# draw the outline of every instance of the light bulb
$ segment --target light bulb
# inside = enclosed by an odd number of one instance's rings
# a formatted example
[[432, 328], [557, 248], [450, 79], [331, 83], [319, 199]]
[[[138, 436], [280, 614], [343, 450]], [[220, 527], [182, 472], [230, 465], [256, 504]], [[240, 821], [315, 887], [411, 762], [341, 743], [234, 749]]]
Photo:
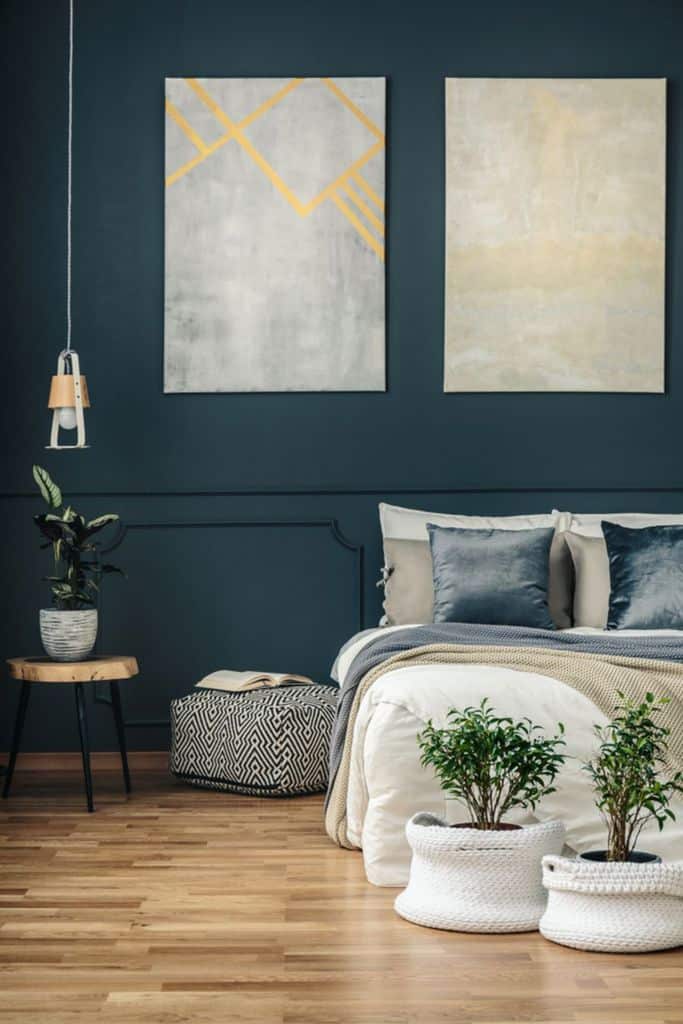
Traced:
[[66, 430], [72, 430], [76, 428], [77, 422], [76, 411], [74, 407], [60, 407], [58, 410], [58, 419], [60, 427]]

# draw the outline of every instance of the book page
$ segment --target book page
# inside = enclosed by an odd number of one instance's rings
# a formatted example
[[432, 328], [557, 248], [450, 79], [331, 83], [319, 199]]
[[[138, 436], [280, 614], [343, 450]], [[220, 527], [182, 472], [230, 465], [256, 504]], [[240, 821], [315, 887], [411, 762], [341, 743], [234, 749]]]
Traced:
[[242, 692], [268, 686], [274, 687], [278, 686], [311, 684], [312, 680], [307, 677], [299, 676], [283, 673], [273, 673], [250, 671], [218, 670], [206, 676], [196, 684], [197, 688], [217, 689], [229, 692]]

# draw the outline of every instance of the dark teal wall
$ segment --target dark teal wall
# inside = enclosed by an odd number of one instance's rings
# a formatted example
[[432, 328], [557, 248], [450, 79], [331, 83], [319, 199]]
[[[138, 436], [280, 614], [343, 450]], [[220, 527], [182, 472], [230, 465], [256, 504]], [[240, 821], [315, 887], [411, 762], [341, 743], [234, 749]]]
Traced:
[[[681, 87], [683, 4], [672, 0], [547, 2], [347, 3], [340, 7], [306, 2], [243, 4], [205, 0], [77, 0], [74, 163], [74, 346], [81, 352], [93, 399], [88, 452], [44, 453], [48, 433], [47, 384], [64, 337], [64, 223], [67, 0], [6, 0], [2, 7], [4, 125], [2, 231], [6, 270], [2, 420], [5, 454], [0, 503], [3, 515], [1, 654], [8, 655], [38, 650], [37, 611], [45, 596], [38, 578], [45, 565], [29, 518], [40, 506], [30, 497], [30, 463], [41, 460], [87, 511], [118, 510], [132, 523], [160, 525], [132, 530], [117, 554], [130, 579], [112, 582], [105, 596], [103, 645], [138, 653], [144, 672], [127, 691], [127, 714], [135, 720], [166, 718], [168, 697], [186, 691], [199, 673], [221, 665], [253, 665], [325, 673], [337, 646], [359, 623], [376, 620], [379, 540], [375, 509], [379, 499], [464, 511], [546, 510], [554, 504], [582, 508], [681, 510], [683, 404]], [[388, 77], [388, 392], [382, 395], [162, 395], [163, 76], [189, 74], [207, 76], [384, 75]], [[665, 395], [442, 395], [444, 200], [443, 79], [445, 75], [668, 77], [667, 391]], [[55, 750], [75, 746], [70, 693], [45, 692], [35, 701], [26, 747]], [[138, 727], [132, 746], [165, 746], [165, 729]], [[97, 746], [112, 747], [105, 708], [92, 714]], [[1, 705], [4, 747], [15, 695], [6, 686]], [[210, 522], [246, 524], [210, 528], [167, 525]], [[324, 524], [336, 519], [351, 548]]]

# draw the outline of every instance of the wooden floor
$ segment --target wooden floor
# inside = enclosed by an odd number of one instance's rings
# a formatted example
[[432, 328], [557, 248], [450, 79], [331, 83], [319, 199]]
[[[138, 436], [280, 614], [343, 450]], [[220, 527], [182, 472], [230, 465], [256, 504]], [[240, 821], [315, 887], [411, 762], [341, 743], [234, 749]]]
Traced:
[[117, 772], [96, 771], [96, 814], [84, 814], [80, 775], [75, 772], [25, 771], [19, 763], [14, 794], [0, 808], [0, 1021], [27, 1024], [138, 1022], [152, 1024], [256, 1022], [263, 1024], [408, 1024], [412, 1022], [545, 1022], [549, 1024], [681, 1024], [683, 1020], [683, 951], [625, 957], [587, 954], [556, 947], [535, 934], [494, 937], [440, 932], [409, 925], [393, 913], [395, 890], [376, 889], [365, 882], [360, 855], [335, 849], [322, 833], [320, 797], [288, 801], [248, 799], [190, 789], [157, 770], [134, 774], [135, 793], [126, 801]]

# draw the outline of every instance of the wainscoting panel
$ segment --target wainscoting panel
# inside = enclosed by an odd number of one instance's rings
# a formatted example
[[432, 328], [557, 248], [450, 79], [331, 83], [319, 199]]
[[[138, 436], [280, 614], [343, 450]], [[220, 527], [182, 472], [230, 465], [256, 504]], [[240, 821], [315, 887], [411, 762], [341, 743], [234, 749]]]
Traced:
[[[107, 557], [125, 570], [128, 578], [104, 580], [100, 650], [135, 653], [141, 665], [140, 677], [121, 686], [126, 717], [131, 725], [129, 741], [132, 750], [163, 750], [168, 744], [168, 705], [171, 698], [186, 692], [199, 677], [219, 667], [256, 668], [302, 672], [324, 682], [340, 645], [359, 628], [376, 624], [381, 614], [381, 592], [376, 586], [382, 560], [377, 504], [381, 501], [437, 511], [500, 515], [561, 509], [600, 512], [634, 511], [679, 512], [683, 509], [683, 489], [605, 490], [578, 487], [570, 490], [533, 488], [518, 490], [481, 488], [420, 490], [414, 489], [243, 492], [67, 493], [74, 505], [90, 516], [113, 510], [119, 512], [126, 527]], [[4, 614], [0, 620], [0, 650], [3, 657], [40, 652], [37, 610], [48, 602], [47, 586], [40, 579], [50, 571], [50, 553], [39, 549], [40, 538], [30, 518], [42, 508], [39, 498], [28, 493], [0, 495], [0, 512], [9, 542], [0, 550], [0, 569], [4, 583]], [[23, 744], [27, 751], [54, 751], [78, 749], [72, 688], [35, 688]], [[110, 750], [115, 747], [110, 711], [93, 701], [94, 691], [89, 699], [93, 750]], [[0, 749], [7, 749], [19, 687], [8, 679], [0, 689]]]
[[[163, 749], [167, 746], [169, 701], [188, 692], [200, 677], [220, 667], [297, 672], [328, 683], [331, 664], [340, 645], [362, 626], [364, 614], [363, 547], [346, 537], [335, 519], [255, 516], [251, 518], [144, 518], [129, 514], [105, 557], [125, 570], [127, 578], [107, 577], [101, 596], [98, 650], [130, 652], [138, 658], [141, 675], [121, 686], [125, 716], [132, 733], [129, 745], [137, 749]], [[4, 577], [17, 579], [16, 599], [2, 625], [2, 648], [6, 657], [18, 653], [40, 653], [36, 611], [50, 596], [39, 580], [50, 568], [50, 551], [38, 551], [38, 536], [30, 521], [36, 502], [21, 499], [4, 502], [6, 517], [12, 523], [19, 543], [7, 554]], [[76, 743], [72, 688], [35, 688], [25, 733], [25, 750], [70, 750]], [[108, 711], [96, 705], [106, 702], [106, 687], [90, 688], [92, 748], [109, 750], [115, 744]], [[1, 749], [7, 748], [18, 689], [9, 680], [3, 688]], [[85, 496], [76, 503], [95, 514], [95, 497]], [[105, 507], [122, 507], [113, 499]]]
[[135, 565], [135, 576], [125, 602], [112, 595], [102, 614], [101, 649], [150, 652], [147, 659], [141, 655], [140, 685], [130, 684], [126, 705], [127, 725], [145, 729], [167, 719], [168, 699], [186, 694], [198, 679], [220, 667], [294, 672], [329, 682], [330, 654], [362, 624], [362, 548], [347, 541], [334, 520], [228, 520], [208, 522], [135, 522], [127, 525], [107, 556]]

